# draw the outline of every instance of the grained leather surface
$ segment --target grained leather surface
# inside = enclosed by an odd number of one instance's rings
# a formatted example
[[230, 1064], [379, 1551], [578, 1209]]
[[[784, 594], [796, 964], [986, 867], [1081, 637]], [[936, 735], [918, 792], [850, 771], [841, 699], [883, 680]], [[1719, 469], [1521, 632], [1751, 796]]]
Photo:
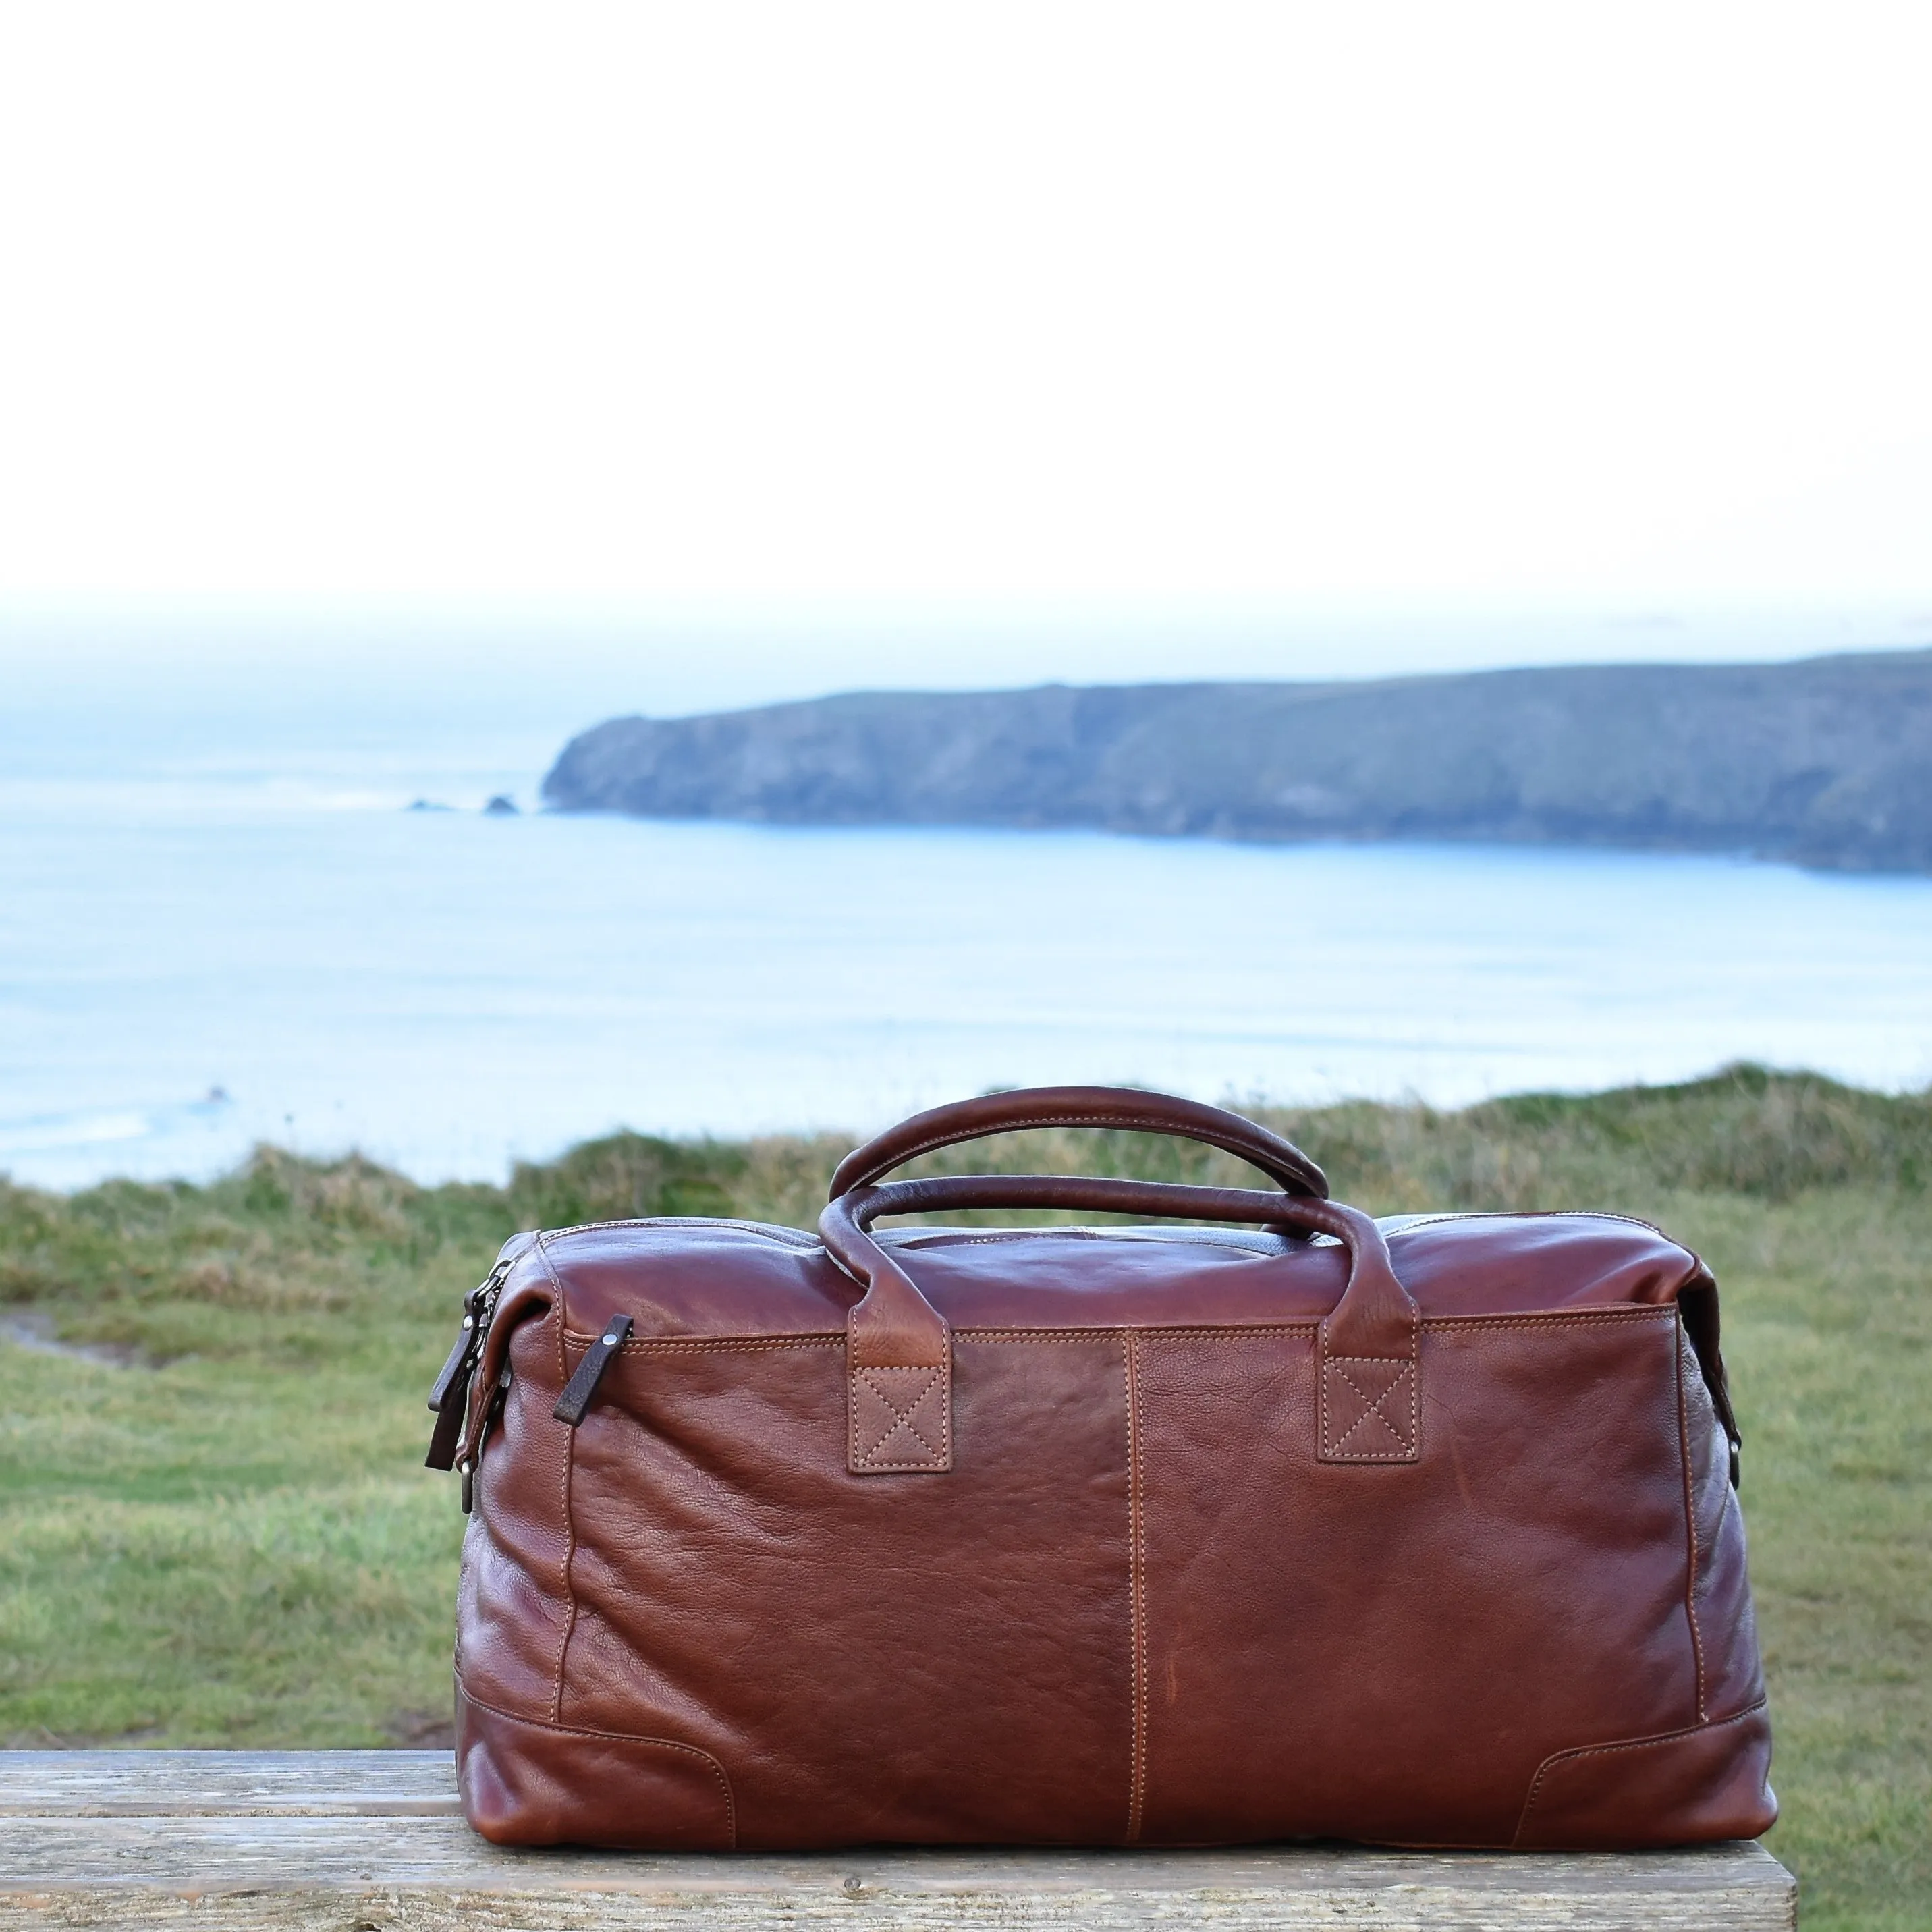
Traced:
[[[466, 1451], [478, 1464], [459, 1603], [459, 1771], [472, 1823], [502, 1842], [781, 1850], [880, 1841], [1194, 1844], [1318, 1834], [1410, 1845], [1634, 1846], [1756, 1834], [1774, 1820], [1760, 1670], [1715, 1352], [1714, 1288], [1694, 1256], [1641, 1223], [1588, 1215], [1444, 1216], [1380, 1231], [1317, 1196], [1154, 1190], [1162, 1210], [1261, 1216], [1268, 1226], [870, 1231], [878, 1207], [1042, 1198], [1107, 1207], [1126, 1197], [1076, 1178], [958, 1178], [878, 1188], [860, 1178], [826, 1214], [827, 1236], [687, 1220], [552, 1232], [512, 1256], [473, 1384]], [[634, 1320], [576, 1429], [551, 1414], [565, 1381], [614, 1314]], [[883, 1278], [894, 1284], [881, 1328], [854, 1318]], [[887, 1392], [862, 1410], [855, 1374]]]

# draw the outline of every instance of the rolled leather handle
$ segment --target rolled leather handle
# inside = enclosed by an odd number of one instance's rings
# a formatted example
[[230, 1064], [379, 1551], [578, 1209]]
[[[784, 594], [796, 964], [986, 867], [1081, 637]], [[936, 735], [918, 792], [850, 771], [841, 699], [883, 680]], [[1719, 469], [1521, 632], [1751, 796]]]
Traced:
[[[944, 1106], [911, 1117], [853, 1150], [839, 1165], [830, 1184], [832, 1199], [878, 1180], [891, 1169], [927, 1151], [1002, 1132], [1028, 1128], [1072, 1126], [1151, 1132], [1200, 1142], [1234, 1154], [1261, 1170], [1291, 1196], [1326, 1198], [1330, 1189], [1321, 1168], [1294, 1144], [1250, 1120], [1225, 1110], [1176, 1096], [1128, 1088], [1066, 1086], [1014, 1090]], [[1184, 1213], [1190, 1210], [1148, 1209], [1125, 1211]]]
[[856, 1280], [871, 1288], [880, 1279], [882, 1263], [904, 1276], [870, 1235], [871, 1224], [884, 1215], [987, 1208], [1070, 1209], [1292, 1228], [1331, 1235], [1346, 1250], [1351, 1263], [1347, 1286], [1324, 1324], [1346, 1352], [1367, 1356], [1407, 1352], [1408, 1334], [1418, 1310], [1396, 1274], [1385, 1239], [1374, 1220], [1358, 1209], [1332, 1201], [1258, 1190], [1215, 1188], [1102, 1177], [997, 1174], [932, 1177], [858, 1188], [832, 1199], [821, 1212], [818, 1227], [829, 1252]]
[[1370, 1216], [1342, 1203], [1283, 1192], [1078, 1174], [972, 1174], [928, 1177], [858, 1186], [829, 1202], [820, 1215], [820, 1232], [843, 1265], [848, 1229], [866, 1233], [879, 1218], [900, 1214], [985, 1208], [1084, 1210], [1221, 1222], [1270, 1226], [1332, 1235], [1351, 1251], [1388, 1252], [1380, 1228]]
[[859, 1186], [835, 1196], [821, 1213], [818, 1226], [828, 1254], [866, 1291], [848, 1316], [849, 1466], [855, 1474], [951, 1467], [951, 1330], [896, 1258], [871, 1237], [870, 1224], [883, 1214], [972, 1208], [1074, 1208], [1292, 1227], [1332, 1234], [1347, 1251], [1350, 1268], [1342, 1294], [1317, 1329], [1317, 1457], [1324, 1462], [1394, 1464], [1419, 1460], [1421, 1406], [1419, 1310], [1396, 1275], [1384, 1237], [1371, 1216], [1346, 1204], [1308, 1196], [1081, 1176], [961, 1175]]

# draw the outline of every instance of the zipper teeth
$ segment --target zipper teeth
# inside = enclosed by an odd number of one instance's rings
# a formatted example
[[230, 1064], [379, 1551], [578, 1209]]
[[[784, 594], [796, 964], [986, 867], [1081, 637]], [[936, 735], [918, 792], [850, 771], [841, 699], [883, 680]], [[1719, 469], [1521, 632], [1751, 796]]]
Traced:
[[481, 1442], [488, 1430], [489, 1412], [496, 1391], [482, 1391], [476, 1386], [475, 1377], [481, 1368], [495, 1313], [514, 1259], [498, 1262], [477, 1292], [478, 1298], [468, 1361], [470, 1383], [466, 1406], [481, 1402], [481, 1426], [476, 1429], [476, 1449], [472, 1453], [469, 1448], [472, 1423], [466, 1412], [465, 1426], [458, 1442], [458, 1462], [480, 1460]]
[[1384, 1238], [1391, 1240], [1414, 1229], [1472, 1219], [1496, 1218], [1486, 1215], [1480, 1210], [1442, 1211], [1406, 1220], [1401, 1227], [1386, 1231]]
[[480, 1360], [482, 1339], [489, 1326], [502, 1295], [513, 1263], [500, 1262], [477, 1291], [475, 1334], [475, 1354]]
[[1466, 1220], [1569, 1218], [1605, 1220], [1638, 1227], [1658, 1235], [1664, 1232], [1654, 1224], [1636, 1216], [1596, 1210], [1563, 1209], [1539, 1210], [1461, 1210], [1440, 1212], [1406, 1220], [1402, 1226], [1387, 1231], [1384, 1238], [1392, 1240], [1412, 1231], [1426, 1227]]
[[[542, 1231], [546, 1241], [605, 1230], [686, 1226], [727, 1228], [795, 1249], [817, 1248], [819, 1238], [803, 1230], [717, 1216], [659, 1216], [612, 1219]], [[1575, 1218], [1610, 1221], [1661, 1234], [1657, 1225], [1639, 1217], [1598, 1209], [1447, 1210], [1415, 1217], [1387, 1234], [1390, 1240], [1414, 1229], [1467, 1220]], [[887, 1231], [905, 1242], [961, 1234], [974, 1240], [1071, 1235], [1097, 1240], [1146, 1238], [1136, 1230], [1054, 1225], [974, 1232], [938, 1227]], [[503, 1264], [487, 1304], [493, 1308], [512, 1264]], [[1211, 1244], [1247, 1246], [1247, 1243], [1223, 1238]], [[1177, 1228], [1166, 1238], [1186, 1240], [1188, 1234]], [[1334, 1238], [1316, 1234], [1312, 1239], [1324, 1246]], [[1256, 1246], [1250, 1252], [1272, 1252]]]
[[[816, 1248], [822, 1244], [818, 1238], [806, 1231], [722, 1217], [655, 1216], [606, 1220], [543, 1231], [547, 1243], [580, 1233], [634, 1228], [698, 1226], [726, 1228], [796, 1248]], [[1045, 1224], [1035, 1226], [974, 1230], [962, 1227], [932, 1226], [880, 1231], [874, 1236], [904, 1242], [962, 1235], [970, 1240], [1022, 1239], [1057, 1235], [1096, 1239], [1148, 1238], [1141, 1230], [1068, 1224]], [[1199, 1229], [1156, 1230], [1166, 1238], [1181, 1240], [1192, 1234], [1198, 1243], [1212, 1239], [1216, 1245], [1253, 1246], [1234, 1237], [1208, 1237]], [[1310, 1236], [1316, 1242], [1332, 1242], [1335, 1238], [1318, 1234]], [[1255, 1252], [1273, 1252], [1256, 1246]]]
[[614, 1219], [543, 1230], [543, 1239], [551, 1241], [574, 1234], [609, 1229], [684, 1226], [728, 1228], [792, 1246], [817, 1246], [818, 1238], [801, 1230], [719, 1216], [664, 1216]]
[[[1133, 1228], [1099, 1228], [1072, 1224], [1049, 1224], [1031, 1227], [975, 1230], [939, 1226], [889, 1231], [888, 1236], [897, 1246], [950, 1243], [955, 1245], [989, 1244], [1040, 1238], [1070, 1238], [1094, 1240], [1166, 1241], [1273, 1258], [1282, 1250], [1259, 1238], [1232, 1232], [1224, 1235], [1198, 1227], [1155, 1228], [1150, 1233]], [[1334, 1237], [1312, 1233], [1308, 1244], [1336, 1245]]]

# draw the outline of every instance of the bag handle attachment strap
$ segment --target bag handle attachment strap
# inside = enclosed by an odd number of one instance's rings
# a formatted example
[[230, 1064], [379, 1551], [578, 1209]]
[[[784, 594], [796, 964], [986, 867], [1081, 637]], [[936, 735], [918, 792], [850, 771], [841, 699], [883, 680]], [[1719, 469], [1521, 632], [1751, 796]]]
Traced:
[[819, 1229], [830, 1255], [867, 1291], [848, 1316], [848, 1467], [854, 1474], [950, 1469], [952, 1454], [950, 1330], [896, 1258], [871, 1237], [870, 1225], [881, 1215], [980, 1208], [1068, 1208], [1262, 1225], [1334, 1236], [1347, 1251], [1350, 1269], [1343, 1294], [1317, 1330], [1317, 1460], [1340, 1464], [1402, 1464], [1420, 1460], [1420, 1312], [1395, 1274], [1384, 1238], [1372, 1219], [1351, 1207], [1314, 1197], [1090, 1177], [963, 1175], [855, 1187], [836, 1196], [820, 1215]]
[[832, 1198], [880, 1180], [893, 1168], [926, 1152], [1004, 1132], [1028, 1128], [1075, 1126], [1150, 1132], [1201, 1142], [1235, 1155], [1258, 1168], [1288, 1194], [1327, 1198], [1328, 1182], [1319, 1166], [1289, 1142], [1238, 1114], [1196, 1102], [1138, 1089], [1067, 1086], [1023, 1089], [987, 1095], [920, 1112], [877, 1136], [848, 1155], [836, 1171], [830, 1190]]
[[[842, 1234], [849, 1234], [839, 1248], [827, 1247], [867, 1292], [848, 1314], [847, 1339], [848, 1470], [854, 1474], [948, 1472], [952, 1466], [952, 1358], [950, 1328], [895, 1260], [855, 1223], [842, 1215]], [[820, 1226], [850, 1202], [849, 1196], [827, 1205]]]
[[[848, 1316], [848, 1467], [854, 1474], [945, 1471], [952, 1466], [951, 1340], [946, 1324], [896, 1263], [852, 1223], [850, 1239], [827, 1232], [827, 1246], [867, 1291]], [[1190, 1100], [1134, 1089], [1058, 1086], [996, 1094], [930, 1110], [908, 1119], [850, 1153], [838, 1166], [830, 1186], [832, 1205], [924, 1152], [1019, 1128], [1069, 1126], [1150, 1132], [1203, 1142], [1251, 1162], [1292, 1196], [1326, 1197], [1328, 1186], [1321, 1168], [1289, 1142], [1242, 1117]]]

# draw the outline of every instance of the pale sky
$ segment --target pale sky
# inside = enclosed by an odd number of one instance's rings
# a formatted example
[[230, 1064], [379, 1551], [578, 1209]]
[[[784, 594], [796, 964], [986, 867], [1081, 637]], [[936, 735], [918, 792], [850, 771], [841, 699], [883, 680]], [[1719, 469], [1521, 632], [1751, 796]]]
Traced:
[[0, 4], [0, 617], [94, 610], [578, 611], [617, 620], [836, 613], [1231, 614], [1567, 610], [1626, 618], [1694, 608], [1868, 614], [1874, 643], [1932, 637], [1932, 9], [1915, 4], [1201, 4], [494, 6]]

